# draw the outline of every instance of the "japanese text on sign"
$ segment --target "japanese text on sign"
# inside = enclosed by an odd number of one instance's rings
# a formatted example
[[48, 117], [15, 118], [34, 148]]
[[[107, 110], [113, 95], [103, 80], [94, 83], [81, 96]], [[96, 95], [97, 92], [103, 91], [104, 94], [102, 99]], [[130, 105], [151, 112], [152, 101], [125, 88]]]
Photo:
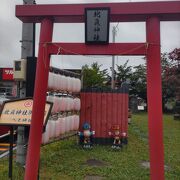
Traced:
[[[0, 120], [0, 126], [1, 124], [14, 125], [30, 125], [31, 123], [32, 108], [33, 104], [33, 100], [31, 99], [26, 99], [22, 100], [12, 101], [7, 101], [4, 105], [3, 109], [1, 113]], [[49, 112], [51, 109], [52, 104], [46, 103], [44, 115], [44, 124], [46, 120]]]
[[86, 43], [90, 43], [99, 44], [108, 43], [109, 39], [109, 9], [107, 8], [101, 8], [97, 9], [87, 8], [86, 11], [86, 25], [85, 32], [86, 30], [86, 35], [85, 40], [86, 38]]

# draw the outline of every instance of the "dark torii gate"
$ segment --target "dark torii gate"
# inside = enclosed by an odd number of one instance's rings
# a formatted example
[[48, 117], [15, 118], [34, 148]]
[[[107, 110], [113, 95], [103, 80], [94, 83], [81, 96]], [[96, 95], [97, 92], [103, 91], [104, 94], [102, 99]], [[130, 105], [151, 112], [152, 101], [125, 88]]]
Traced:
[[[43, 121], [46, 97], [47, 85], [50, 59], [50, 55], [55, 54], [61, 49], [61, 54], [68, 55], [76, 53], [76, 54], [89, 55], [147, 55], [147, 87], [148, 109], [149, 144], [150, 156], [150, 171], [151, 179], [156, 180], [160, 180], [164, 179], [164, 161], [163, 138], [162, 115], [162, 100], [161, 73], [160, 40], [160, 21], [180, 21], [180, 1], [167, 1], [165, 2], [142, 2], [120, 3], [83, 4], [72, 4], [50, 5], [16, 5], [16, 16], [22, 21], [26, 23], [41, 23], [37, 68], [35, 86], [33, 111], [32, 114], [32, 119], [26, 165], [25, 180], [33, 180], [37, 178], [40, 149], [42, 134]], [[146, 42], [140, 43], [118, 43], [106, 45], [92, 45], [88, 46], [83, 43], [52, 43], [53, 23], [84, 23], [84, 9], [89, 7], [109, 7], [111, 11], [110, 18], [110, 22], [146, 22]]]

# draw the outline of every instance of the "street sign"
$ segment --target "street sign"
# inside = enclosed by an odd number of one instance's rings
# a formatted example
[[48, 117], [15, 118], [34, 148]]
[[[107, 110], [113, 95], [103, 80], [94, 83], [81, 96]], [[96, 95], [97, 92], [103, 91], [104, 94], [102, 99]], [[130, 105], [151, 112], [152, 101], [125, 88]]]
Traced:
[[108, 8], [85, 8], [85, 40], [86, 44], [108, 44], [109, 42], [109, 23], [110, 9]]
[[[33, 103], [33, 99], [32, 98], [28, 98], [26, 99], [22, 99], [7, 101], [4, 102], [3, 107], [1, 111], [0, 118], [0, 125], [16, 125], [29, 126], [31, 123], [31, 119]], [[45, 110], [44, 115], [44, 125], [46, 125], [46, 123], [50, 114], [52, 107], [52, 103], [48, 102], [46, 102]]]
[[13, 68], [0, 68], [0, 81], [13, 81], [14, 80], [13, 77]]

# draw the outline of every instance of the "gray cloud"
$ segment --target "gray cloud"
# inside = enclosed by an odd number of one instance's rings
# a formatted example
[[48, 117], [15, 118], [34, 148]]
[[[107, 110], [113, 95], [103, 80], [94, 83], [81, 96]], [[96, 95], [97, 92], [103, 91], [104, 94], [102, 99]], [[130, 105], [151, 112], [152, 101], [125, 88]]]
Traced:
[[[15, 16], [15, 4], [22, 4], [22, 0], [1, 0], [0, 13], [0, 21], [1, 25], [0, 30], [0, 67], [5, 66], [12, 67], [13, 60], [20, 58], [21, 50], [19, 40], [21, 40], [21, 33], [22, 23]], [[104, 57], [98, 58], [79, 56], [56, 56], [51, 58], [52, 60], [51, 64], [58, 67], [63, 68], [80, 68], [84, 64], [90, 64], [95, 61], [97, 61], [101, 64], [103, 64], [103, 68], [107, 68], [111, 66], [111, 57]], [[55, 24], [54, 28], [53, 41], [76, 42], [84, 42], [84, 24]], [[161, 44], [162, 52], [168, 52], [172, 50], [177, 47], [180, 47], [180, 35], [179, 31], [180, 27], [180, 22], [161, 22]], [[145, 23], [119, 23], [119, 28], [116, 39], [116, 42], [140, 42], [145, 41], [146, 37], [145, 30]], [[129, 0], [85, 0], [47, 0], [36, 0], [37, 4], [48, 4], [71, 3], [85, 3], [118, 2], [124, 2]], [[136, 64], [143, 63], [141, 57], [118, 57], [118, 61], [116, 57], [116, 63], [121, 64], [126, 60], [130, 58], [130, 64], [134, 65]], [[39, 34], [39, 25], [37, 25], [36, 46], [36, 54], [37, 54]], [[110, 31], [110, 40], [112, 39], [111, 30]], [[146, 1], [144, 0], [135, 0], [138, 1]], [[111, 27], [116, 24], [112, 24], [111, 26]], [[152, 0], [150, 1], [156, 1]]]
[[15, 5], [17, 2], [18, 1], [3, 0], [1, 1], [0, 12], [0, 25], [1, 23], [0, 32], [0, 67], [12, 67], [12, 61], [20, 57], [20, 45], [19, 41], [21, 37], [21, 23], [15, 16]]

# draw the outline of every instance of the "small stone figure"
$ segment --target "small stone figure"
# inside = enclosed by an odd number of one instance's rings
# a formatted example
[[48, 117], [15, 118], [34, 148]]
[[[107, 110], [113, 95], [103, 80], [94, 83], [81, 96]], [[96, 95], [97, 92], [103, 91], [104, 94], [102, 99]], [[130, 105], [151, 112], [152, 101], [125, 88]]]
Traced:
[[92, 146], [92, 137], [95, 133], [95, 131], [90, 131], [91, 127], [89, 123], [84, 123], [83, 126], [83, 132], [78, 132], [78, 134], [80, 137], [80, 143], [81, 141], [83, 143], [83, 147], [86, 148], [91, 148]]
[[114, 125], [113, 127], [112, 125], [111, 132], [109, 132], [109, 135], [113, 137], [114, 139], [112, 147], [114, 149], [120, 149], [122, 146], [121, 139], [120, 126], [118, 125]]

